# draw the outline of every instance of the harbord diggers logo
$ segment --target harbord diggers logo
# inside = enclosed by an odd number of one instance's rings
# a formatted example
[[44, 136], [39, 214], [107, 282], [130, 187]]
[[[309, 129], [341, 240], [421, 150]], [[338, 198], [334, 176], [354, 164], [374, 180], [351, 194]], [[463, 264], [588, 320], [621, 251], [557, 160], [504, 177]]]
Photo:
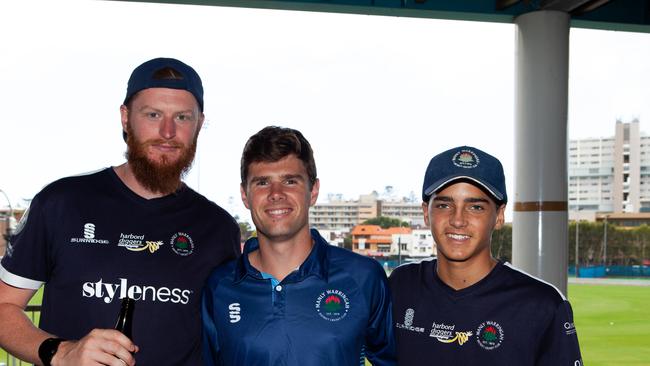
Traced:
[[350, 303], [347, 295], [342, 291], [334, 289], [328, 289], [319, 295], [316, 300], [315, 307], [319, 315], [324, 319], [330, 321], [339, 321], [346, 317], [350, 308]]
[[163, 241], [148, 241], [144, 240], [145, 235], [128, 234], [120, 233], [120, 238], [118, 242], [118, 247], [123, 247], [130, 251], [134, 251], [136, 252], [148, 250], [151, 254], [157, 251], [163, 243]]
[[455, 325], [449, 325], [442, 323], [436, 323], [434, 322], [429, 336], [435, 338], [440, 342], [445, 343], [453, 343], [457, 342], [461, 346], [467, 342], [472, 335], [472, 331], [467, 331], [459, 332], [455, 331]]

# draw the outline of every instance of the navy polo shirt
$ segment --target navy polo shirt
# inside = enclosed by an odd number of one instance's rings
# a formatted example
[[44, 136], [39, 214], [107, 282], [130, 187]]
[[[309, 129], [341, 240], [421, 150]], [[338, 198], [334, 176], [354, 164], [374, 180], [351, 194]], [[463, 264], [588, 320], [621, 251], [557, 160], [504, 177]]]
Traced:
[[395, 365], [390, 296], [385, 273], [377, 261], [328, 244], [315, 229], [310, 232], [315, 244], [306, 260], [300, 267], [274, 286], [272, 280], [253, 267], [248, 260], [248, 254], [260, 248], [256, 237], [247, 241], [241, 257], [215, 269], [209, 278], [202, 299], [204, 362], [209, 365], [363, 365], [365, 356], [375, 365]]

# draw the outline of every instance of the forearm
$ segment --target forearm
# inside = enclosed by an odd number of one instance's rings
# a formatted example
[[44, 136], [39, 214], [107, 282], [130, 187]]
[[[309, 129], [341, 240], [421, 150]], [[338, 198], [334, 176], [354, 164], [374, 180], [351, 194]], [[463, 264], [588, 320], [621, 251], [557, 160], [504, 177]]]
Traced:
[[41, 364], [38, 354], [38, 349], [43, 340], [53, 336], [36, 327], [26, 315], [22, 308], [14, 304], [0, 303], [0, 346], [11, 354], [23, 360], [37, 365]]

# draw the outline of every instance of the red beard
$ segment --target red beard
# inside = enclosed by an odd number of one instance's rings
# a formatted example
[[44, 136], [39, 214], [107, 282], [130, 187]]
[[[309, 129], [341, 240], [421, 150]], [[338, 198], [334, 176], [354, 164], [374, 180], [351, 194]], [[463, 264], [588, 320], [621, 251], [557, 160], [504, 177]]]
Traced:
[[[159, 139], [143, 141], [137, 140], [130, 125], [131, 124], [127, 124], [127, 149], [125, 156], [137, 181], [149, 191], [166, 195], [173, 193], [180, 188], [181, 180], [190, 169], [195, 156], [198, 134], [197, 134], [189, 147], [181, 143]], [[166, 143], [181, 148], [181, 155], [176, 161], [170, 162], [169, 157], [164, 155], [158, 160], [150, 160], [147, 155], [147, 151], [150, 146], [161, 143]]]

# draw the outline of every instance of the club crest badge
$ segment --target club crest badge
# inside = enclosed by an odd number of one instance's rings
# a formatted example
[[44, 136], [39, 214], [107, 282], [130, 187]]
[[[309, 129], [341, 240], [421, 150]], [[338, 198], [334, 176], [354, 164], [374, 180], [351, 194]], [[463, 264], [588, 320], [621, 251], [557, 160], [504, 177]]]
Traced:
[[188, 256], [193, 253], [194, 248], [194, 244], [192, 239], [187, 233], [178, 232], [172, 236], [170, 241], [170, 245], [172, 249], [177, 255], [184, 256]]
[[487, 321], [478, 326], [476, 333], [476, 339], [479, 345], [484, 349], [489, 350], [493, 350], [499, 347], [503, 343], [504, 339], [504, 333], [502, 327], [497, 322], [491, 321]]
[[452, 157], [452, 161], [454, 165], [458, 167], [470, 169], [471, 168], [475, 168], [479, 165], [480, 161], [478, 157], [472, 150], [465, 149], [459, 151]]
[[347, 315], [350, 308], [350, 302], [348, 296], [342, 291], [334, 289], [329, 289], [318, 295], [315, 304], [315, 308], [318, 313], [323, 319], [334, 322], [344, 319]]

